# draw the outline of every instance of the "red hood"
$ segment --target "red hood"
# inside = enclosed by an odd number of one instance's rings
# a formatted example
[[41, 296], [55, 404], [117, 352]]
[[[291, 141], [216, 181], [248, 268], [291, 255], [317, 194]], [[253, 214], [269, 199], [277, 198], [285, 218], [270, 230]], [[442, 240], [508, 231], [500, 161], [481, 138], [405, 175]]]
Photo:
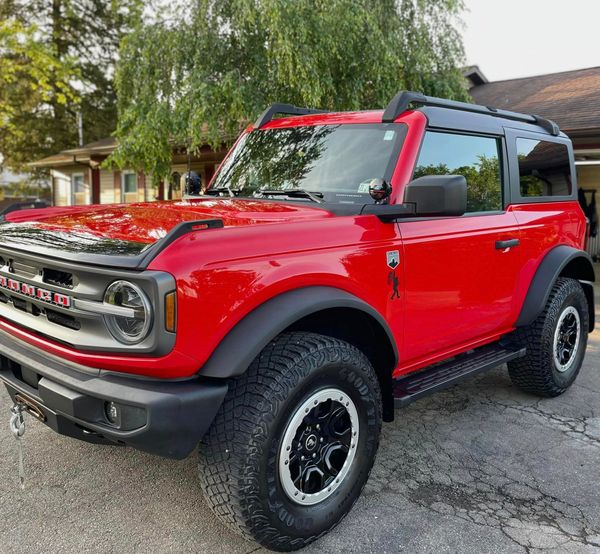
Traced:
[[13, 212], [7, 215], [6, 220], [12, 223], [28, 222], [28, 226], [33, 226], [39, 230], [46, 230], [55, 232], [93, 235], [105, 238], [149, 244], [163, 237], [174, 227], [181, 222], [207, 219], [221, 219], [226, 227], [293, 221], [331, 217], [332, 214], [324, 210], [294, 203], [284, 203], [245, 199], [202, 198], [182, 201], [173, 201], [110, 205], [98, 205], [63, 208], [51, 208]]

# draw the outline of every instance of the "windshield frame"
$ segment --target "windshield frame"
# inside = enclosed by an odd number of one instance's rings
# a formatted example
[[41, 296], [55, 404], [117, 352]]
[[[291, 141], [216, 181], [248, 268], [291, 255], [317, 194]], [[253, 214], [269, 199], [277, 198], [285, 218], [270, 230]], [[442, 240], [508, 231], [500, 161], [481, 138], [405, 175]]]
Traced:
[[[277, 132], [292, 128], [309, 127], [359, 127], [365, 129], [392, 129], [397, 133], [383, 174], [383, 179], [393, 187], [392, 179], [399, 160], [400, 154], [408, 132], [408, 125], [402, 122], [384, 123], [346, 123], [332, 122], [315, 125], [299, 125], [269, 128], [249, 129], [243, 132], [234, 144], [220, 165], [204, 194], [216, 198], [208, 191], [217, 189], [217, 182], [221, 173], [227, 166], [228, 160], [237, 153], [238, 148], [243, 148], [244, 140], [252, 133], [266, 133]], [[340, 206], [361, 208], [366, 204], [374, 203], [367, 193], [357, 193], [365, 198], [356, 198], [356, 201], [324, 198], [320, 205], [329, 207]], [[243, 190], [238, 194], [232, 187], [231, 191], [235, 192], [235, 198], [249, 198], [255, 200], [263, 200], [274, 201], [272, 197], [256, 196], [250, 191], [245, 195]], [[309, 203], [317, 208], [320, 204], [313, 203], [310, 198], [294, 197], [285, 197], [285, 202], [298, 202], [304, 204]], [[341, 191], [334, 196], [342, 197], [345, 193]], [[223, 191], [222, 196], [230, 197], [227, 191]], [[327, 190], [328, 196], [335, 193]], [[275, 200], [281, 202], [284, 198], [279, 198]], [[297, 190], [304, 187], [293, 187]], [[310, 192], [323, 192], [310, 190]]]

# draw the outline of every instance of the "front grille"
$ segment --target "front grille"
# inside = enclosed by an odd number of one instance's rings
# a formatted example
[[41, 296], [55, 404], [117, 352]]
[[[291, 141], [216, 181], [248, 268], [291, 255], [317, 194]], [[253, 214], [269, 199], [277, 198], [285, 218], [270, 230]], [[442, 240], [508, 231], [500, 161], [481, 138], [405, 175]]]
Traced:
[[48, 268], [42, 268], [42, 279], [44, 283], [69, 289], [73, 289], [74, 284], [73, 279], [73, 274], [66, 272], [54, 269]]
[[[124, 345], [116, 340], [111, 333], [101, 310], [95, 311], [95, 305], [101, 308], [107, 287], [115, 280], [124, 279], [137, 283], [151, 299], [161, 299], [176, 286], [174, 279], [167, 273], [149, 270], [144, 272], [131, 271], [118, 268], [101, 268], [44, 257], [24, 251], [16, 252], [0, 246], [0, 256], [5, 263], [0, 260], [0, 320], [21, 327], [47, 339], [79, 350], [142, 353], [165, 354], [173, 348], [175, 335], [162, 332], [162, 326], [155, 325], [151, 333], [140, 344]], [[162, 302], [155, 302], [155, 316], [159, 322], [163, 319]]]

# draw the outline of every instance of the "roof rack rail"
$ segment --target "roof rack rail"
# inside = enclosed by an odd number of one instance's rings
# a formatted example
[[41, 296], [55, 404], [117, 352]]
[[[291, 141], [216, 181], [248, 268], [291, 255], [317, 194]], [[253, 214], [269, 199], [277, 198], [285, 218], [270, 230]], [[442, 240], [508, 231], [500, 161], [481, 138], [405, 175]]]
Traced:
[[555, 122], [536, 115], [519, 113], [480, 105], [426, 96], [421, 93], [409, 91], [401, 91], [393, 98], [386, 108], [382, 118], [382, 122], [387, 123], [393, 122], [401, 114], [406, 111], [411, 103], [421, 104], [427, 106], [441, 107], [475, 113], [484, 114], [516, 121], [526, 122], [538, 125], [554, 136], [558, 136], [560, 132], [559, 126]]
[[258, 129], [260, 128], [273, 119], [276, 114], [281, 114], [293, 116], [309, 115], [312, 114], [327, 113], [327, 110], [314, 109], [294, 106], [294, 105], [282, 103], [275, 103], [266, 109], [259, 117], [254, 124], [254, 128]]

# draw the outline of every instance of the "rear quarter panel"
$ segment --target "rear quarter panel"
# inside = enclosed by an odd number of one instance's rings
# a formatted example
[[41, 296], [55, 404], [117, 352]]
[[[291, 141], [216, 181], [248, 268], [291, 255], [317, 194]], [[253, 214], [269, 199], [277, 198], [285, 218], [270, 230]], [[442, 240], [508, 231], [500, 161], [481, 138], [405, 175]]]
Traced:
[[579, 249], [584, 249], [585, 234], [585, 217], [577, 201], [562, 201], [541, 203], [513, 204], [511, 208], [521, 229], [521, 241], [520, 246], [522, 250], [523, 264], [519, 277], [519, 284], [517, 288], [518, 300], [518, 305], [522, 305], [534, 275], [542, 260], [550, 250], [559, 245], [567, 245]]

